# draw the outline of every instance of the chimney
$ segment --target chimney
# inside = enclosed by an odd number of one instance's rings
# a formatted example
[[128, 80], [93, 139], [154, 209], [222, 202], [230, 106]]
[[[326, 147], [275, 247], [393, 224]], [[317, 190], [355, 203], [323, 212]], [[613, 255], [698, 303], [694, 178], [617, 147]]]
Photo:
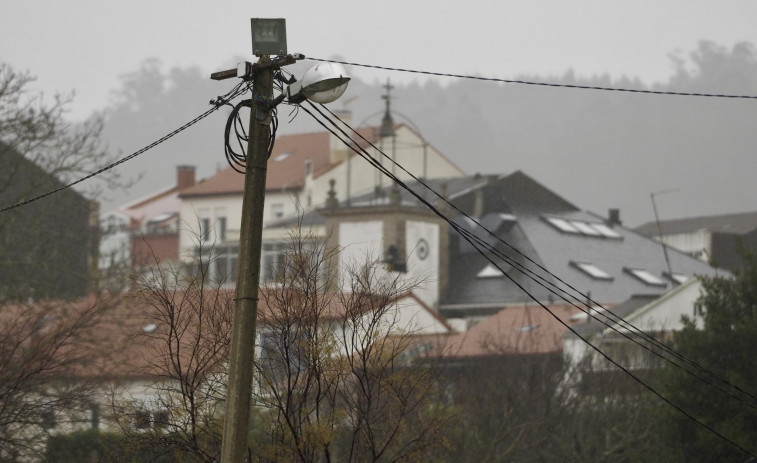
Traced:
[[622, 223], [620, 219], [620, 210], [615, 208], [608, 210], [608, 219], [607, 221], [608, 225], [612, 226], [621, 225]]
[[195, 171], [195, 166], [185, 165], [178, 165], [177, 168], [177, 185], [179, 190], [181, 191], [190, 187], [194, 186], [196, 182]]
[[[334, 135], [330, 133], [329, 144], [330, 152], [329, 163], [334, 164], [346, 160], [351, 152], [350, 148], [344, 144], [341, 140]], [[350, 131], [344, 124], [351, 125], [352, 121], [352, 115], [350, 110], [342, 110], [332, 111], [338, 118], [337, 124], [349, 135]]]

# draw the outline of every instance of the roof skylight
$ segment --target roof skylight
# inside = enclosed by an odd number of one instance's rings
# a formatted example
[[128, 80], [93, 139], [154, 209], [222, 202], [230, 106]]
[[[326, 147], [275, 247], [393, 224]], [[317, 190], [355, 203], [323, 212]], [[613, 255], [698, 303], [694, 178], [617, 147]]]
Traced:
[[591, 223], [590, 225], [599, 232], [603, 236], [609, 238], [622, 238], [622, 236], [610, 227], [603, 223]]
[[572, 220], [556, 217], [545, 217], [543, 218], [560, 231], [566, 233], [583, 235], [595, 237], [606, 238], [623, 239], [620, 234], [607, 225], [601, 222], [590, 222], [579, 220]]
[[577, 229], [582, 233], [586, 235], [595, 236], [601, 236], [601, 233], [590, 224], [585, 222], [577, 221], [571, 221], [570, 224]]
[[286, 159], [292, 155], [292, 153], [286, 152], [276, 156], [273, 160], [276, 161], [282, 161]]
[[614, 277], [597, 266], [591, 263], [583, 262], [571, 262], [572, 266], [573, 265], [588, 275], [595, 279], [606, 280], [612, 280]]
[[547, 217], [546, 220], [561, 231], [564, 232], [577, 234], [581, 232], [566, 220], [560, 218], [552, 217]]
[[647, 270], [635, 268], [625, 268], [626, 271], [641, 281], [649, 285], [658, 286], [667, 286], [667, 283]]

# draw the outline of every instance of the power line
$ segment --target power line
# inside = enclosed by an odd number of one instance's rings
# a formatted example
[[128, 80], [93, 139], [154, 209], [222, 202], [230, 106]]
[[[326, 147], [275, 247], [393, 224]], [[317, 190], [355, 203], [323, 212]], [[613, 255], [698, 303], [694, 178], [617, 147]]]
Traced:
[[[568, 330], [588, 345], [604, 358], [629, 376], [660, 399], [688, 418], [748, 455], [757, 458], [757, 456], [737, 443], [695, 417], [673, 402], [609, 356], [583, 336], [578, 333], [544, 304], [536, 299], [528, 290], [509, 275], [495, 262], [483, 252], [482, 248], [493, 249], [487, 245], [479, 247], [469, 236], [461, 232], [461, 228], [444, 215], [372, 157], [348, 135], [332, 120], [326, 116], [311, 103], [311, 106], [353, 143], [348, 143], [338, 135], [335, 131], [328, 127], [306, 108], [302, 108], [319, 123], [364, 159], [402, 187], [424, 204], [456, 230], [467, 241], [488, 261], [503, 273], [510, 281], [530, 298], [539, 305]], [[348, 126], [353, 132], [358, 133], [353, 129]], [[670, 362], [675, 365], [680, 366], [674, 362]], [[683, 369], [693, 375], [689, 370]], [[385, 155], [382, 151], [377, 150]]]
[[352, 66], [384, 70], [388, 71], [412, 73], [433, 76], [458, 78], [500, 83], [519, 84], [525, 85], [591, 90], [645, 94], [679, 96], [700, 97], [734, 99], [757, 99], [756, 95], [715, 94], [709, 93], [664, 91], [596, 86], [590, 86], [570, 84], [563, 84], [522, 80], [494, 78], [468, 75], [416, 70], [358, 63], [307, 57], [308, 60], [323, 62], [335, 63]]
[[220, 96], [215, 100], [211, 100], [212, 107], [185, 124], [150, 144], [135, 152], [87, 175], [72, 182], [34, 197], [5, 207], [0, 210], [0, 214], [16, 208], [21, 207], [59, 192], [72, 187], [82, 182], [105, 172], [136, 157], [162, 143], [197, 123], [236, 97], [247, 91], [240, 83], [224, 96]]
[[[458, 233], [476, 241], [482, 246], [515, 268], [540, 286], [607, 327], [661, 359], [668, 362], [730, 397], [743, 403], [756, 410], [755, 402], [745, 401], [740, 397], [710, 381], [710, 378], [756, 401], [757, 397], [719, 376], [695, 362], [685, 357], [664, 343], [608, 310], [588, 296], [504, 240], [453, 204], [420, 179], [410, 172], [350, 126], [345, 124], [351, 130], [383, 156], [457, 212], [471, 221], [495, 239], [580, 296], [580, 298], [555, 284], [486, 243], [476, 235], [454, 224], [434, 207], [406, 186], [405, 188], [425, 205], [449, 223]], [[652, 347], [640, 342], [596, 315], [617, 324], [640, 336], [647, 342], [707, 375], [707, 379], [701, 376], [663, 355]], [[583, 301], [587, 301], [605, 310], [602, 314], [594, 313], [591, 307]], [[563, 294], [582, 304], [587, 306], [588, 311], [565, 298]], [[320, 106], [333, 117], [338, 117], [326, 107]], [[353, 143], [357, 143], [340, 128], [336, 126]], [[319, 113], [333, 124], [318, 108], [313, 106]], [[386, 175], [404, 185], [392, 174]], [[385, 170], [379, 162], [379, 171]]]

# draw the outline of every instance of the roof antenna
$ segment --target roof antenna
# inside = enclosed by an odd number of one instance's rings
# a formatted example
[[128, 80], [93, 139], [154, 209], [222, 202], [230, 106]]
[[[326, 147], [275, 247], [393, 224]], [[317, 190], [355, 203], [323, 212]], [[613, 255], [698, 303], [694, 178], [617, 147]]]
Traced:
[[655, 217], [656, 224], [658, 229], [658, 234], [659, 238], [663, 251], [668, 271], [669, 276], [675, 287], [679, 284], [672, 278], [673, 274], [672, 269], [667, 250], [667, 247], [664, 241], [660, 222], [655, 200], [655, 195], [665, 194], [679, 191], [677, 188], [676, 189], [672, 189], [653, 192], [650, 195]]

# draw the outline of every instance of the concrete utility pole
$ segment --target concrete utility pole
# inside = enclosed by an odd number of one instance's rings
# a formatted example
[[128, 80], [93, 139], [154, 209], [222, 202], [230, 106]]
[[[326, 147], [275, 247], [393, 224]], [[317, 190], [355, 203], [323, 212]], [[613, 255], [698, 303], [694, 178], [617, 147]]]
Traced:
[[247, 437], [251, 407], [252, 381], [259, 288], [263, 218], [268, 152], [270, 137], [270, 121], [268, 102], [273, 92], [273, 72], [269, 57], [265, 54], [259, 60], [253, 74], [253, 92], [264, 99], [253, 98], [249, 122], [247, 158], [238, 261], [238, 276], [235, 297], [235, 304], [230, 352], [226, 413], [223, 431], [221, 461], [225, 463], [237, 463], [246, 461], [248, 452]]
[[275, 19], [251, 18], [253, 54], [260, 57], [257, 63], [240, 63], [238, 68], [214, 73], [210, 77], [216, 81], [239, 76], [253, 82], [247, 149], [245, 160], [245, 179], [239, 247], [238, 271], [230, 352], [226, 407], [222, 441], [221, 463], [236, 463], [247, 461], [250, 450], [248, 443], [249, 420], [252, 410], [251, 404], [256, 326], [258, 305], [264, 204], [268, 156], [271, 139], [270, 129], [272, 108], [286, 99], [292, 105], [309, 99], [321, 104], [334, 101], [343, 94], [350, 79], [342, 66], [329, 63], [316, 65], [305, 73], [302, 81], [287, 81], [290, 85], [277, 98], [273, 98], [273, 79], [275, 70], [304, 58], [301, 54], [287, 55], [285, 19]]

